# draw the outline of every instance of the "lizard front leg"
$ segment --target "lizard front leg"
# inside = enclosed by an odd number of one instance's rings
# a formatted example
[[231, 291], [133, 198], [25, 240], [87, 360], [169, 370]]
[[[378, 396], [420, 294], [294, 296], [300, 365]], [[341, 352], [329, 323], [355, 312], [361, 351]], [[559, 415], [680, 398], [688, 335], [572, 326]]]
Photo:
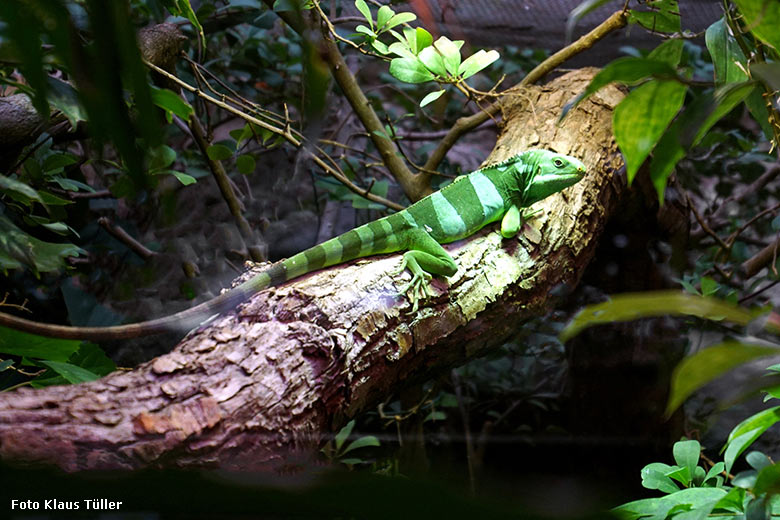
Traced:
[[501, 223], [501, 229], [500, 231], [503, 238], [510, 238], [516, 235], [523, 228], [523, 223], [542, 211], [539, 209], [532, 211], [524, 212], [515, 205], [513, 205], [505, 214]]
[[457, 265], [444, 248], [432, 237], [425, 231], [419, 228], [415, 228], [408, 231], [408, 245], [409, 250], [404, 253], [400, 268], [393, 275], [398, 275], [408, 268], [412, 275], [412, 280], [400, 290], [398, 294], [406, 294], [412, 304], [412, 312], [416, 312], [420, 300], [431, 296], [429, 285], [432, 275], [453, 276], [457, 270]]

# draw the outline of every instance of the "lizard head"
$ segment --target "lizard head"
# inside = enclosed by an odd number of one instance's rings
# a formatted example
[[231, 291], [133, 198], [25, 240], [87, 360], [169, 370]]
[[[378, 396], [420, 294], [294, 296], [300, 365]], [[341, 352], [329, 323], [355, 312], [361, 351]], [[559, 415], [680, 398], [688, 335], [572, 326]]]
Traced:
[[524, 191], [525, 204], [529, 205], [534, 202], [541, 200], [576, 183], [584, 177], [586, 173], [585, 165], [579, 159], [547, 150], [534, 150], [534, 173]]

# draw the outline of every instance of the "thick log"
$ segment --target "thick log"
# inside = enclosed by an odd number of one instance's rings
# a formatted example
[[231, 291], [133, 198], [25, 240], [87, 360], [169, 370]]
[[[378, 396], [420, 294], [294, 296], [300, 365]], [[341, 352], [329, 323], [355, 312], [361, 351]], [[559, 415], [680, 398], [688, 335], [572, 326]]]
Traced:
[[452, 279], [433, 281], [435, 296], [413, 315], [405, 299], [396, 295], [400, 282], [389, 274], [399, 266], [399, 254], [365, 259], [308, 275], [284, 286], [258, 293], [235, 312], [186, 337], [173, 351], [127, 372], [117, 372], [90, 383], [0, 394], [0, 455], [4, 460], [49, 462], [68, 470], [162, 467], [208, 467], [282, 470], [313, 454], [322, 437], [408, 382], [423, 379], [503, 343], [526, 319], [545, 313], [555, 302], [552, 296], [561, 285], [574, 286], [590, 260], [602, 229], [625, 189], [620, 157], [611, 136], [611, 111], [623, 95], [617, 88], [606, 88], [571, 113], [561, 126], [556, 123], [562, 106], [584, 88], [594, 70], [579, 70], [520, 93], [505, 115], [505, 128], [489, 161], [500, 160], [525, 148], [544, 147], [582, 157], [590, 172], [584, 181], [538, 205], [544, 210], [534, 222], [541, 233], [530, 232], [518, 239], [502, 240], [493, 225], [472, 238], [446, 246], [461, 267]]

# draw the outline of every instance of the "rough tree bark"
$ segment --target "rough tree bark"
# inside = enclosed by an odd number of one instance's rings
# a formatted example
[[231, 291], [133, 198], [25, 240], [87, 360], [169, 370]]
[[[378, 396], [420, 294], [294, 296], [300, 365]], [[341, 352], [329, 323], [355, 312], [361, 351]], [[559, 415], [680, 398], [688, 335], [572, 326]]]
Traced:
[[216, 467], [234, 469], [279, 469], [312, 453], [323, 436], [409, 381], [429, 377], [434, 371], [449, 368], [505, 341], [525, 319], [544, 313], [553, 302], [551, 291], [562, 284], [576, 285], [595, 248], [600, 233], [626, 187], [618, 171], [623, 166], [611, 135], [611, 111], [622, 95], [618, 88], [606, 88], [570, 114], [561, 126], [556, 125], [561, 106], [583, 89], [594, 70], [580, 70], [564, 75], [545, 86], [527, 88], [505, 112], [506, 126], [489, 161], [496, 161], [529, 147], [544, 147], [582, 157], [590, 172], [584, 181], [540, 204], [545, 210], [535, 222], [541, 233], [503, 241], [493, 225], [470, 239], [447, 246], [461, 268], [450, 280], [434, 280], [435, 296], [418, 312], [410, 315], [406, 300], [395, 296], [399, 284], [388, 274], [398, 267], [399, 255], [365, 259], [314, 273], [286, 285], [256, 294], [235, 313], [189, 335], [171, 352], [127, 372], [117, 372], [91, 383], [0, 394], [0, 457], [6, 460], [43, 461], [70, 470], [150, 467]]

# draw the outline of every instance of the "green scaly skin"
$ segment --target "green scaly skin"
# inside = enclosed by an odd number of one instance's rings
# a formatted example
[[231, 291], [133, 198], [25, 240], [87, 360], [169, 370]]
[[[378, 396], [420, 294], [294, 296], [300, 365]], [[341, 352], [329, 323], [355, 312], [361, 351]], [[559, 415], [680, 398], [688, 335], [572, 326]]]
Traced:
[[274, 264], [237, 287], [197, 306], [169, 316], [139, 323], [107, 327], [73, 327], [44, 324], [0, 313], [0, 325], [39, 335], [60, 338], [91, 340], [121, 339], [179, 330], [190, 330], [215, 315], [232, 309], [258, 291], [281, 284], [310, 272], [366, 256], [405, 251], [398, 274], [407, 269], [412, 273], [411, 281], [399, 291], [407, 295], [412, 305], [412, 312], [416, 311], [420, 300], [429, 296], [429, 282], [433, 275], [452, 277], [458, 269], [456, 263], [441, 245], [467, 237], [489, 224], [501, 220], [501, 235], [506, 238], [514, 236], [522, 229], [522, 209], [578, 182], [585, 175], [585, 166], [578, 159], [544, 150], [529, 150], [500, 163], [483, 168], [459, 178], [441, 190], [422, 199], [404, 210], [366, 224]]

